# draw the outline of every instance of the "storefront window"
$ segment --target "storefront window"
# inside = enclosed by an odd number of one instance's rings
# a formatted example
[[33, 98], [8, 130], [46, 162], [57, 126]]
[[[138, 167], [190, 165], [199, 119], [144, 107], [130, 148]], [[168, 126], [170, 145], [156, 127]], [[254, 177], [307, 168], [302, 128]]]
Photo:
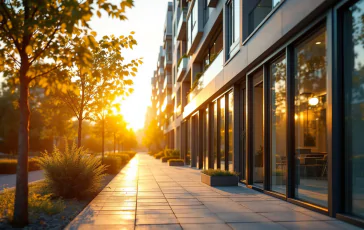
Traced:
[[213, 136], [214, 134], [213, 141], [213, 158], [212, 162], [214, 162], [214, 169], [217, 169], [217, 136], [218, 132], [217, 119], [217, 109], [218, 109], [217, 105], [217, 101], [215, 101], [214, 104], [214, 115], [213, 132]]
[[226, 170], [225, 165], [225, 97], [223, 97], [219, 100], [220, 104], [220, 132], [219, 130], [220, 138], [220, 167], [222, 170]]
[[345, 60], [344, 73], [344, 92], [345, 114], [345, 148], [346, 170], [346, 211], [349, 213], [364, 219], [364, 201], [363, 197], [364, 193], [364, 143], [363, 139], [364, 133], [364, 67], [363, 63], [364, 57], [364, 0], [361, 0], [349, 8], [345, 14], [344, 35], [344, 54]]
[[207, 107], [203, 115], [203, 157], [204, 161], [203, 166], [204, 169], [208, 169], [208, 140], [209, 136], [208, 129], [208, 117], [209, 111]]
[[271, 190], [284, 194], [286, 193], [286, 172], [287, 168], [286, 145], [286, 61], [285, 57], [281, 57], [272, 63], [270, 67], [271, 85], [271, 151]]
[[253, 183], [258, 186], [262, 187], [264, 178], [263, 161], [264, 157], [263, 138], [263, 84], [263, 75], [262, 70], [253, 76], [253, 162], [254, 168], [253, 179]]
[[328, 197], [328, 188], [327, 167], [328, 163], [327, 140], [326, 110], [327, 106], [326, 59], [326, 30], [322, 29], [296, 48], [295, 49], [295, 146], [295, 158], [296, 166], [295, 170], [296, 174], [295, 178], [296, 190], [295, 194], [297, 198], [320, 206], [327, 207]]
[[234, 150], [233, 145], [233, 121], [234, 123], [233, 117], [234, 101], [233, 92], [230, 92], [228, 95], [229, 105], [228, 110], [229, 114], [228, 121], [228, 142], [229, 149], [228, 156], [229, 166], [228, 170], [230, 171], [234, 171], [233, 162], [233, 154]]

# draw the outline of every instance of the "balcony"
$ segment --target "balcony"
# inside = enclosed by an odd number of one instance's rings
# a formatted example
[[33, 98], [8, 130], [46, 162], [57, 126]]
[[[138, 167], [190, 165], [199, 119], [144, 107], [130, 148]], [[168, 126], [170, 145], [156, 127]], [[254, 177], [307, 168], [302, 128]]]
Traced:
[[176, 34], [177, 40], [186, 40], [186, 34], [187, 30], [186, 29], [187, 25], [186, 20], [187, 12], [185, 9], [181, 14], [179, 19]]
[[191, 102], [194, 97], [204, 88], [223, 70], [223, 52], [220, 52], [213, 62], [210, 65], [205, 71], [200, 78], [196, 79], [193, 84], [190, 93], [187, 94], [187, 103]]
[[170, 69], [172, 65], [172, 53], [170, 52], [166, 52], [166, 55], [164, 59], [164, 68], [167, 69], [167, 68]]
[[164, 69], [163, 68], [159, 68], [158, 71], [158, 75], [160, 81], [162, 76], [163, 78], [164, 76]]
[[168, 109], [172, 104], [171, 96], [169, 95], [167, 95], [164, 99], [164, 101], [161, 107], [161, 110], [162, 112], [166, 112]]
[[176, 117], [179, 117], [182, 113], [182, 105], [181, 104], [175, 109], [175, 113]]
[[189, 57], [183, 57], [179, 63], [178, 65], [177, 78], [177, 82], [181, 82], [186, 72], [187, 66], [189, 61]]

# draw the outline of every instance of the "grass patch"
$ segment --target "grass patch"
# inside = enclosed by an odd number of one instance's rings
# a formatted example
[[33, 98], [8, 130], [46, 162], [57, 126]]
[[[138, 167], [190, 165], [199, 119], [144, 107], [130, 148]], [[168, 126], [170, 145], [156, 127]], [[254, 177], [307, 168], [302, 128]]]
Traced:
[[202, 170], [201, 173], [211, 176], [237, 176], [240, 174], [236, 172], [232, 172], [219, 169], [209, 169], [207, 170]]
[[[44, 214], [49, 215], [53, 215], [59, 213], [63, 211], [65, 207], [64, 201], [60, 198], [55, 199], [53, 194], [45, 182], [37, 182], [29, 185], [29, 198], [28, 202], [29, 206], [29, 219], [37, 219], [40, 215]], [[5, 189], [0, 195], [0, 220], [4, 220], [6, 222], [11, 222], [13, 217], [14, 205], [15, 189]]]
[[184, 160], [182, 159], [169, 159], [168, 162], [184, 162]]

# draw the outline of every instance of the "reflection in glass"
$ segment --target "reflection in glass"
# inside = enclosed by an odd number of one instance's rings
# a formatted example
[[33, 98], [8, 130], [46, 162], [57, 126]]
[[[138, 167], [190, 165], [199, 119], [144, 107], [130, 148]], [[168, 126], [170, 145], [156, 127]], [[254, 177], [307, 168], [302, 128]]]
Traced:
[[364, 143], [363, 139], [364, 133], [364, 67], [363, 63], [364, 57], [364, 20], [364, 1], [361, 0], [348, 9], [345, 16], [345, 27], [344, 40], [345, 48], [344, 52], [345, 60], [344, 91], [345, 99], [345, 146], [346, 170], [346, 179], [347, 183], [346, 190], [346, 211], [349, 213], [364, 219]]
[[295, 179], [296, 185], [296, 198], [304, 200], [327, 208], [328, 196], [327, 165], [327, 137], [326, 114], [327, 101], [326, 76], [326, 30], [322, 29], [295, 49], [295, 143], [296, 175]]
[[285, 57], [282, 57], [272, 63], [270, 68], [271, 84], [271, 177], [271, 190], [284, 194], [286, 193], [286, 168], [287, 164], [286, 151], [286, 61]]
[[185, 163], [186, 165], [190, 165], [191, 163], [191, 123], [189, 118], [186, 122], [186, 126], [187, 140], [186, 156]]
[[229, 149], [228, 156], [229, 166], [228, 170], [230, 171], [234, 171], [233, 164], [233, 150], [234, 152], [233, 145], [233, 109], [234, 101], [233, 92], [230, 92], [228, 95], [229, 105], [228, 110], [229, 114], [228, 121], [228, 139]]
[[253, 87], [254, 85], [253, 92], [253, 162], [254, 166], [253, 181], [254, 184], [262, 187], [264, 178], [263, 161], [263, 156], [264, 152], [263, 145], [263, 85], [262, 81], [263, 79], [263, 75], [261, 71], [254, 75], [253, 80]]
[[217, 169], [217, 132], [218, 134], [217, 125], [217, 101], [215, 101], [214, 104], [214, 122], [213, 127], [214, 125], [213, 132], [214, 136], [213, 137], [213, 157], [212, 162], [214, 162], [214, 169]]
[[223, 97], [219, 100], [220, 104], [220, 133], [219, 131], [220, 137], [220, 167], [222, 170], [226, 170], [225, 165], [225, 97]]
[[208, 115], [209, 111], [207, 107], [203, 115], [203, 167], [204, 169], [208, 169], [208, 136], [209, 138], [208, 129]]

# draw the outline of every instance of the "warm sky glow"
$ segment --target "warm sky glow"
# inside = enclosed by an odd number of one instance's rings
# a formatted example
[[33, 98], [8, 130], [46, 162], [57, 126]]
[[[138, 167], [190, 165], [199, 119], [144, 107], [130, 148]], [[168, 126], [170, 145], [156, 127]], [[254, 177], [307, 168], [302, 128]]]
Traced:
[[168, 0], [135, 0], [135, 7], [128, 11], [127, 12], [128, 21], [120, 21], [109, 18], [105, 14], [101, 19], [96, 16], [92, 18], [90, 25], [93, 30], [97, 32], [97, 38], [100, 38], [105, 35], [109, 35], [113, 34], [117, 36], [124, 35], [129, 35], [130, 31], [135, 31], [134, 39], [135, 38], [139, 44], [130, 52], [125, 52], [124, 56], [128, 60], [143, 57], [144, 64], [139, 68], [137, 76], [134, 79], [134, 93], [124, 101], [121, 102], [121, 112], [131, 128], [135, 130], [143, 128], [144, 124], [146, 109], [150, 102], [150, 97], [151, 93], [150, 82], [151, 77], [156, 66], [159, 47], [162, 43], [163, 34], [163, 30], [166, 14]]

